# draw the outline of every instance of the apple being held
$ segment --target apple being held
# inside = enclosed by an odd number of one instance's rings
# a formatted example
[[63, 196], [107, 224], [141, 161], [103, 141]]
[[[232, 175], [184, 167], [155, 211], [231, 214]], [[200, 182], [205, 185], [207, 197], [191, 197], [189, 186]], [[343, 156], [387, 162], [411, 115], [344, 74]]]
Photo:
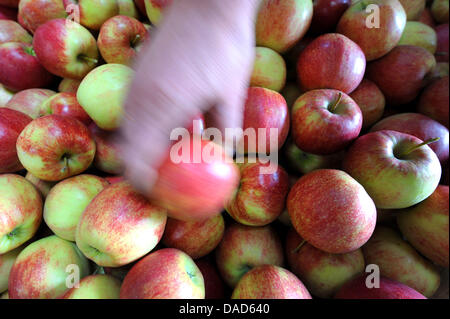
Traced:
[[437, 121], [448, 128], [449, 128], [449, 76], [445, 76], [429, 85], [423, 92], [420, 97], [417, 109], [419, 112]]
[[404, 8], [407, 15], [407, 20], [410, 21], [414, 21], [418, 19], [425, 8], [426, 6], [426, 1], [428, 0], [399, 0], [399, 1], [402, 5]]
[[8, 42], [13, 42], [32, 43], [32, 37], [21, 25], [14, 21], [10, 20], [0, 20], [0, 44]]
[[110, 18], [119, 14], [119, 4], [117, 0], [63, 0], [64, 6], [68, 12], [72, 12], [74, 6], [78, 7], [79, 14], [80, 24], [89, 29], [94, 30], [99, 30], [103, 23]]
[[63, 0], [20, 0], [18, 10], [18, 20], [20, 24], [32, 33], [36, 31], [39, 26], [53, 19], [66, 18], [67, 14], [63, 4]]
[[437, 35], [434, 29], [420, 22], [414, 21], [408, 21], [405, 28], [401, 38], [397, 45], [412, 45], [422, 47], [428, 50], [430, 53], [435, 54], [437, 47]]
[[119, 299], [121, 283], [118, 279], [110, 275], [106, 274], [100, 274], [96, 275], [92, 275], [85, 277], [79, 282], [79, 286], [72, 288], [64, 294], [61, 298], [64, 299]]
[[449, 62], [449, 24], [447, 23], [435, 27], [435, 29], [437, 36], [437, 47], [435, 56], [438, 63], [439, 62]]
[[84, 110], [78, 102], [75, 93], [65, 93], [58, 93], [50, 97], [41, 104], [41, 108], [40, 115], [43, 116], [52, 114], [65, 116], [69, 116], [78, 120], [84, 124], [89, 125], [92, 121], [89, 116]]
[[272, 49], [263, 47], [256, 47], [255, 52], [255, 58], [253, 70], [250, 81], [250, 86], [262, 87], [279, 92], [284, 87], [286, 79], [286, 65], [282, 56]]
[[[141, 0], [141, 1], [145, 3], [145, 9], [147, 16], [149, 20], [152, 24], [158, 26], [162, 18], [164, 9], [169, 6], [170, 6], [173, 0]], [[140, 0], [135, 0], [139, 3]]]
[[321, 34], [333, 31], [337, 25], [341, 17], [344, 13], [352, 4], [352, 0], [314, 0], [313, 3], [313, 15], [310, 29], [313, 33], [317, 34]]
[[39, 89], [35, 88], [33, 89], [29, 89], [18, 92], [11, 98], [5, 106], [8, 108], [16, 110], [26, 114], [33, 119], [39, 117], [42, 103], [46, 100], [53, 95], [57, 93], [53, 91], [46, 89]]
[[433, 0], [433, 2], [431, 8], [431, 12], [433, 16], [437, 23], [448, 23], [449, 21], [449, 0]]
[[349, 95], [359, 107], [362, 113], [363, 121], [362, 128], [365, 129], [371, 126], [380, 120], [383, 116], [385, 109], [386, 102], [383, 94], [376, 84], [371, 81], [367, 79], [363, 79], [359, 86]]

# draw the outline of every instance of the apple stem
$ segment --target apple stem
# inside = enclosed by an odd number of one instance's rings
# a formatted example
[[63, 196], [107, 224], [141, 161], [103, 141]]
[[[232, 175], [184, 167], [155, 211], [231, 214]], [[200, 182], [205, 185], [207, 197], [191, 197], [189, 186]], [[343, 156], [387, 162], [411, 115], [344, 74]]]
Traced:
[[425, 141], [419, 144], [414, 146], [405, 152], [401, 154], [400, 158], [409, 154], [415, 150], [425, 145], [427, 145], [438, 141], [441, 139], [438, 137], [434, 138], [432, 138]]
[[68, 159], [68, 157], [64, 155], [63, 157], [64, 165], [63, 171], [69, 170]]
[[297, 253], [306, 242], [306, 240], [302, 240], [302, 242], [291, 252], [296, 253]]
[[140, 41], [141, 37], [139, 34], [136, 34], [135, 38], [134, 39], [131, 43], [131, 46], [134, 47], [136, 46], [139, 41]]
[[340, 91], [337, 99], [329, 108], [329, 111], [332, 112], [334, 112], [336, 108], [337, 108], [341, 101], [342, 97], [342, 93]]
[[84, 55], [80, 55], [79, 57], [82, 61], [83, 60], [87, 62], [90, 62], [94, 64], [97, 64], [98, 62], [98, 60]]

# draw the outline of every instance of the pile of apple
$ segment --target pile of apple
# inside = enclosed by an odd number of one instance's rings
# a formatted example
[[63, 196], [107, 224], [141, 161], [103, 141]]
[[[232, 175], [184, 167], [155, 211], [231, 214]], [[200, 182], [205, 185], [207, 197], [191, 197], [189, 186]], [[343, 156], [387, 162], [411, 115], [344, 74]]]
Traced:
[[[244, 110], [244, 128], [278, 128], [278, 148], [273, 149], [269, 136], [258, 136], [258, 143], [279, 154], [279, 162], [273, 173], [262, 173], [267, 163], [247, 161], [235, 164], [224, 157], [212, 163], [173, 163], [168, 157], [159, 170], [159, 176], [150, 194], [141, 194], [123, 177], [125, 166], [114, 136], [124, 115], [123, 103], [133, 75], [133, 61], [162, 19], [169, 0], [0, 0], [0, 292], [3, 298], [337, 298], [363, 298], [412, 299], [448, 297], [449, 237], [449, 0], [262, 0], [256, 22], [256, 55]], [[203, 141], [201, 147], [214, 147], [219, 154], [224, 149], [210, 141]], [[200, 129], [208, 125], [200, 115]], [[246, 146], [247, 153], [259, 151]]]

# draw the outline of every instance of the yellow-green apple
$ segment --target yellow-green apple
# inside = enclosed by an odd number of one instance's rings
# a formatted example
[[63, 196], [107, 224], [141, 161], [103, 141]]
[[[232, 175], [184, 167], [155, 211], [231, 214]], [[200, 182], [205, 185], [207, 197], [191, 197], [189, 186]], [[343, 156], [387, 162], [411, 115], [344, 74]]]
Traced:
[[64, 294], [61, 298], [64, 299], [119, 299], [120, 290], [121, 284], [120, 280], [110, 275], [104, 274], [99, 274], [97, 275], [92, 275], [85, 277], [79, 282], [79, 286], [72, 288]]
[[193, 222], [177, 220], [178, 219], [168, 218], [162, 239], [162, 243], [167, 247], [181, 250], [187, 254], [193, 259], [197, 259], [205, 256], [214, 250], [218, 245], [222, 239], [224, 233], [225, 225], [224, 220], [221, 214], [202, 221]]
[[27, 172], [25, 178], [31, 183], [35, 186], [42, 196], [45, 199], [48, 194], [50, 190], [50, 189], [57, 183], [53, 182], [44, 181], [36, 177], [29, 172]]
[[132, 188], [128, 182], [124, 181], [108, 186], [93, 199], [84, 210], [76, 229], [76, 243], [85, 256], [92, 260], [99, 266], [118, 267], [132, 262], [140, 258], [152, 250], [159, 242], [163, 234], [167, 217], [165, 210], [153, 204]]
[[440, 284], [440, 276], [436, 267], [422, 256], [418, 254], [414, 248], [401, 238], [400, 234], [388, 227], [378, 226], [373, 235], [366, 245], [362, 247], [366, 264], [373, 264], [378, 266], [380, 271], [381, 276], [400, 282], [416, 290], [428, 298], [432, 296], [438, 288]]
[[18, 137], [22, 131], [32, 120], [29, 116], [21, 112], [11, 109], [2, 106], [0, 109], [0, 173], [12, 173], [21, 170], [23, 167], [19, 160], [17, 155], [16, 144]]
[[134, 265], [127, 274], [122, 284], [120, 291], [120, 299], [205, 299], [205, 291], [204, 280], [201, 272], [190, 256], [180, 250], [172, 248], [164, 248], [151, 253]]
[[440, 185], [430, 197], [413, 207], [399, 211], [397, 215], [397, 222], [403, 236], [407, 239], [409, 243], [421, 253], [436, 264], [445, 267], [449, 267], [449, 186]]
[[80, 280], [89, 274], [89, 262], [81, 253], [74, 243], [65, 240], [53, 235], [38, 240], [28, 245], [18, 256], [11, 270], [9, 279], [8, 290], [10, 299], [52, 299], [61, 296], [68, 288], [71, 273], [79, 275]]
[[[404, 31], [406, 22], [406, 13], [401, 4], [398, 0], [367, 0], [365, 1], [359, 1], [353, 4], [341, 17], [337, 26], [337, 32], [346, 36], [358, 44], [364, 53], [367, 61], [371, 61], [380, 58], [392, 50], [398, 43]], [[374, 14], [372, 10], [367, 10], [369, 6], [377, 5], [379, 12], [379, 25], [375, 27], [369, 27], [368, 22], [370, 16]]]
[[96, 151], [94, 159], [94, 166], [98, 169], [104, 172], [111, 174], [121, 174], [125, 171], [125, 166], [121, 156], [119, 146], [115, 141], [113, 136], [111, 132], [102, 130], [94, 123], [91, 123], [88, 128], [93, 136], [94, 140], [96, 144]]
[[333, 254], [322, 251], [309, 244], [302, 239], [293, 228], [290, 228], [287, 235], [285, 248], [288, 265], [290, 270], [302, 280], [312, 295], [322, 298], [330, 298], [339, 290], [341, 286], [350, 280], [364, 272], [365, 266], [364, 258], [361, 248], [344, 254]]
[[78, 102], [75, 93], [60, 92], [50, 97], [41, 104], [40, 116], [43, 116], [52, 114], [65, 116], [69, 116], [78, 120], [87, 126], [92, 122], [89, 116], [84, 110]]
[[428, 51], [421, 47], [406, 45], [396, 47], [383, 57], [368, 64], [366, 74], [367, 78], [371, 80], [378, 86], [385, 96], [387, 103], [392, 106], [410, 103], [419, 95], [421, 91], [428, 83], [428, 75], [436, 65], [436, 61], [433, 55]]
[[216, 250], [216, 264], [223, 280], [232, 288], [234, 288], [242, 276], [247, 272], [254, 267], [267, 264], [271, 265], [282, 266], [284, 260], [282, 244], [275, 230], [269, 225], [260, 227], [247, 226], [235, 223], [226, 226], [224, 237]]
[[97, 41], [98, 48], [102, 56], [107, 63], [115, 63], [127, 65], [131, 65], [147, 36], [147, 30], [141, 22], [134, 18], [122, 15], [118, 15], [107, 20], [101, 27]]
[[[211, 141], [203, 140], [198, 141], [193, 138], [185, 138], [175, 144], [158, 169], [158, 176], [155, 183], [148, 196], [161, 206], [166, 208], [170, 217], [181, 220], [190, 221], [197, 221], [207, 219], [220, 213], [223, 209], [225, 204], [232, 195], [239, 182], [239, 170], [232, 160], [226, 153], [223, 147]], [[180, 158], [172, 159], [172, 155], [179, 154], [181, 150], [184, 155]], [[215, 155], [211, 157], [204, 156], [207, 152]]]
[[63, 0], [22, 0], [19, 2], [18, 13], [18, 22], [33, 34], [39, 26], [43, 24], [52, 19], [64, 18], [68, 17], [66, 11], [63, 5]]
[[0, 20], [0, 44], [8, 42], [13, 42], [32, 43], [32, 37], [21, 25], [14, 21], [10, 20]]
[[362, 128], [365, 129], [371, 126], [380, 120], [383, 116], [386, 102], [383, 94], [376, 84], [371, 81], [367, 79], [363, 79], [359, 86], [349, 95], [359, 107], [362, 113], [363, 121]]
[[79, 174], [88, 168], [94, 159], [95, 151], [95, 143], [89, 131], [86, 126], [76, 119], [70, 117], [58, 115], [48, 115], [36, 119], [29, 123], [18, 137], [16, 146], [19, 159], [23, 166], [32, 174], [38, 178], [47, 181], [58, 181], [71, 176]]
[[449, 21], [449, 0], [433, 0], [433, 2], [431, 6], [431, 12], [433, 16], [433, 17], [437, 23], [448, 23]]
[[282, 56], [272, 49], [264, 47], [256, 47], [255, 52], [255, 57], [253, 69], [250, 81], [250, 86], [262, 87], [273, 90], [278, 92], [282, 90], [285, 84], [286, 78], [286, 65]]
[[427, 299], [426, 297], [412, 288], [399, 282], [383, 277], [379, 277], [379, 287], [369, 288], [366, 283], [366, 275], [362, 275], [344, 284], [334, 297], [336, 299]]
[[99, 30], [103, 23], [110, 18], [119, 14], [119, 4], [117, 0], [62, 0], [65, 8], [69, 13], [71, 6], [77, 6], [79, 13], [79, 23], [85, 27], [92, 30]]
[[15, 93], [6, 88], [0, 83], [0, 107], [5, 107], [8, 102], [10, 101], [14, 94]]
[[372, 132], [362, 136], [355, 141], [346, 154], [343, 161], [343, 169], [362, 184], [379, 209], [397, 209], [409, 207], [422, 201], [432, 194], [438, 185], [441, 177], [441, 166], [438, 158], [431, 148], [421, 140], [414, 136], [396, 131], [385, 130]]
[[0, 255], [8, 252], [21, 245], [34, 236], [42, 220], [42, 200], [40, 195], [33, 185], [20, 175], [10, 174], [2, 174], [0, 177], [0, 193], [2, 194], [0, 200], [0, 210], [2, 213], [2, 217], [0, 221]]
[[137, 8], [133, 0], [117, 0], [119, 8], [119, 15], [129, 16], [130, 17], [134, 18], [139, 19], [140, 16]]
[[366, 243], [372, 234], [376, 223], [376, 208], [374, 203], [362, 186], [348, 174], [340, 170], [328, 169], [319, 169], [311, 172], [301, 177], [290, 190], [287, 201], [287, 208], [294, 228], [307, 242], [317, 248], [326, 252], [338, 254], [346, 253], [356, 250]]
[[17, 257], [24, 247], [20, 246], [4, 254], [0, 254], [0, 293], [7, 291], [8, 287], [8, 281], [10, 272], [13, 265]]
[[426, 6], [426, 0], [399, 0], [406, 12], [408, 21], [414, 21], [418, 19], [425, 8]]
[[33, 38], [33, 46], [37, 56], [42, 65], [49, 71], [57, 76], [77, 79], [81, 79], [97, 65], [98, 61], [98, 51], [96, 41], [92, 34], [85, 28], [79, 24], [70, 20], [62, 19], [55, 19], [47, 22], [39, 27], [36, 31]]
[[195, 260], [196, 265], [200, 270], [204, 279], [205, 291], [205, 299], [225, 299], [225, 284], [219, 274], [217, 268], [214, 263], [214, 261], [207, 257]]
[[94, 69], [82, 80], [77, 91], [77, 98], [80, 104], [100, 129], [109, 130], [114, 130], [119, 128], [124, 114], [123, 103], [134, 73], [132, 69], [124, 65], [118, 64], [105, 64]]
[[319, 89], [336, 89], [348, 94], [357, 88], [363, 78], [366, 67], [366, 61], [364, 53], [357, 44], [345, 36], [337, 33], [330, 33], [318, 37], [311, 42], [300, 54], [297, 64], [297, 71], [300, 88], [304, 91]]
[[421, 22], [433, 28], [437, 25], [436, 24], [431, 12], [431, 9], [427, 7], [423, 10], [421, 15], [417, 21]]
[[0, 4], [0, 20], [6, 20], [17, 21], [17, 16], [18, 12], [17, 9], [8, 7]]
[[234, 299], [313, 299], [304, 284], [290, 271], [281, 267], [273, 265], [261, 265], [252, 269], [242, 276], [233, 291], [231, 298]]
[[423, 23], [415, 21], [407, 21], [404, 31], [398, 45], [410, 45], [422, 47], [428, 50], [430, 53], [435, 54], [437, 47], [437, 35], [434, 29]]
[[449, 62], [449, 25], [447, 22], [446, 24], [442, 24], [436, 27], [435, 26], [435, 30], [437, 35], [437, 47], [435, 56], [438, 63], [439, 62]]
[[6, 43], [0, 44], [0, 82], [7, 88], [13, 91], [18, 91], [38, 87], [45, 87], [51, 84], [54, 78], [43, 66], [37, 58], [32, 45], [28, 43], [12, 42], [8, 42]]
[[439, 138], [439, 140], [429, 145], [431, 149], [435, 152], [441, 163], [444, 163], [449, 157], [449, 130], [441, 124], [424, 115], [417, 113], [402, 113], [390, 116], [383, 119], [372, 127], [370, 131], [392, 130], [415, 136], [423, 141], [426, 141], [435, 138]]
[[63, 180], [52, 187], [45, 200], [43, 213], [43, 217], [46, 224], [57, 236], [70, 241], [75, 241], [76, 228], [81, 217], [85, 209], [95, 196], [110, 184], [106, 180], [100, 177], [88, 174], [82, 174]]
[[353, 99], [343, 92], [337, 90], [321, 89], [307, 92], [298, 98], [293, 107], [291, 112], [292, 124], [292, 136], [295, 143], [300, 149], [306, 152], [321, 155], [328, 155], [336, 153], [346, 148], [353, 140], [359, 136], [362, 127], [363, 117], [360, 109]]
[[[263, 153], [276, 152], [281, 148], [285, 141], [289, 132], [290, 123], [288, 110], [286, 102], [282, 95], [275, 91], [260, 87], [249, 87], [244, 108], [243, 130], [251, 129], [255, 131], [256, 139], [252, 140], [246, 136], [240, 141], [244, 144], [237, 147], [239, 148], [243, 147], [244, 153]], [[276, 135], [271, 139], [271, 130], [276, 129]], [[265, 129], [265, 134], [257, 132], [260, 129]], [[265, 139], [265, 144], [263, 139]]]
[[[141, 1], [145, 3], [145, 10], [148, 18], [151, 23], [156, 26], [159, 24], [162, 18], [163, 14], [163, 10], [171, 4], [173, 0], [143, 0]], [[135, 1], [139, 4], [139, 0]]]
[[239, 186], [236, 190], [234, 195], [230, 200], [225, 207], [227, 211], [234, 220], [244, 225], [255, 226], [263, 226], [271, 223], [278, 218], [285, 208], [285, 203], [289, 188], [289, 180], [288, 175], [284, 168], [278, 165], [269, 173], [263, 172], [264, 168], [268, 168], [269, 163], [264, 164], [257, 160], [252, 162], [245, 158], [245, 162], [237, 164], [240, 170], [240, 181]]
[[420, 97], [417, 108], [419, 112], [437, 121], [448, 128], [449, 128], [449, 76], [446, 76], [432, 83], [425, 89]]
[[63, 78], [59, 84], [58, 87], [58, 91], [61, 92], [75, 93], [76, 95], [79, 86], [81, 82], [81, 80], [77, 80], [68, 78]]
[[43, 89], [35, 88], [33, 89], [29, 89], [18, 92], [11, 98], [5, 106], [12, 109], [22, 112], [34, 119], [39, 117], [41, 105], [47, 98], [57, 93], [48, 89]]
[[256, 25], [256, 42], [258, 46], [267, 47], [272, 49], [280, 53], [284, 53], [298, 42], [305, 34], [310, 26], [313, 14], [313, 4], [311, 0], [286, 0], [282, 1], [276, 0], [262, 0], [257, 16]]
[[352, 0], [314, 0], [313, 3], [313, 15], [310, 30], [312, 32], [315, 34], [321, 34], [334, 31], [341, 17], [344, 13], [352, 4]]

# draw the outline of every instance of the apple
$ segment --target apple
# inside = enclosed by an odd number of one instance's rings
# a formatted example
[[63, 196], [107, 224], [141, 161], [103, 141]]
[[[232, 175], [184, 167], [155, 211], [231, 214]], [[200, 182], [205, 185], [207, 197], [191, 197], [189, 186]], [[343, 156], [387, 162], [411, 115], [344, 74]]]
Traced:
[[[371, 0], [369, 1], [361, 1], [357, 2], [347, 9], [340, 19], [336, 29], [338, 33], [345, 35], [359, 45], [364, 53], [368, 62], [379, 58], [385, 55], [389, 52], [398, 44], [404, 30], [406, 22], [406, 13], [401, 4], [398, 0]], [[379, 18], [380, 25], [373, 28], [368, 27], [367, 23], [373, 13], [372, 9], [367, 11], [368, 5], [376, 5], [379, 10], [380, 20]]]
[[17, 21], [17, 13], [18, 15], [17, 9], [11, 8], [1, 5], [0, 6], [0, 20], [8, 20]]
[[102, 25], [98, 36], [97, 43], [100, 52], [102, 56], [107, 63], [115, 63], [127, 65], [131, 65], [137, 54], [142, 46], [143, 41], [146, 40], [147, 34], [147, 30], [141, 22], [134, 18], [122, 15], [118, 15], [109, 19]]
[[398, 225], [402, 234], [411, 244], [415, 248], [423, 255], [438, 265], [449, 268], [449, 186], [439, 185], [432, 195], [414, 207], [404, 209], [397, 213], [397, 219]]
[[282, 56], [272, 49], [263, 47], [256, 47], [254, 65], [250, 81], [250, 86], [263, 87], [277, 92], [281, 91], [285, 84], [286, 78], [286, 65]]
[[366, 75], [368, 79], [372, 81], [378, 86], [385, 96], [387, 103], [393, 106], [410, 103], [418, 96], [420, 92], [427, 84], [427, 75], [432, 71], [436, 64], [436, 61], [433, 55], [425, 49], [421, 47], [406, 45], [396, 47], [385, 56], [368, 64]]
[[224, 233], [225, 225], [224, 220], [221, 214], [220, 214], [203, 221], [194, 222], [184, 221], [168, 218], [165, 230], [162, 238], [162, 242], [166, 247], [179, 249], [189, 255], [193, 259], [197, 259], [205, 256], [214, 250], [218, 245], [222, 239]]
[[68, 78], [63, 78], [59, 84], [58, 87], [58, 91], [60, 92], [75, 93], [76, 95], [79, 86], [81, 82], [81, 80], [76, 80]]
[[308, 91], [316, 89], [336, 89], [348, 94], [355, 90], [362, 81], [366, 67], [366, 61], [364, 53], [358, 45], [344, 35], [332, 33], [320, 36], [313, 40], [300, 54], [297, 65], [297, 71], [300, 88], [304, 91]]
[[122, 284], [120, 291], [120, 299], [205, 299], [205, 289], [204, 280], [201, 272], [192, 259], [185, 253], [180, 250], [171, 248], [164, 248], [156, 251], [146, 256], [133, 266], [126, 276]]
[[437, 47], [435, 56], [438, 63], [439, 62], [449, 62], [449, 25], [447, 22], [446, 24], [442, 24], [435, 27], [435, 29], [437, 36]]
[[65, 116], [69, 116], [73, 118], [77, 119], [85, 125], [89, 125], [92, 121], [89, 116], [80, 105], [77, 100], [75, 93], [68, 93], [64, 92], [62, 93], [58, 93], [50, 97], [41, 104], [41, 108], [40, 115], [43, 116], [52, 114]]
[[291, 115], [292, 119], [292, 134], [295, 144], [303, 151], [319, 155], [328, 155], [333, 154], [342, 150], [358, 137], [362, 127], [363, 116], [361, 111], [357, 104], [346, 93], [336, 90], [321, 89], [307, 92], [298, 98], [293, 107]]
[[22, 112], [34, 119], [39, 117], [41, 106], [43, 102], [56, 93], [54, 91], [47, 89], [39, 89], [35, 88], [33, 89], [29, 89], [18, 92], [7, 102], [6, 107], [12, 109]]
[[35, 32], [39, 26], [53, 19], [66, 18], [67, 14], [63, 4], [62, 0], [20, 0], [18, 10], [18, 20], [21, 25], [32, 33], [36, 33]]
[[36, 177], [29, 172], [28, 171], [25, 177], [29, 182], [33, 184], [42, 196], [45, 199], [51, 189], [51, 188], [57, 183], [53, 182], [44, 181]]
[[146, 11], [145, 0], [133, 0], [140, 14], [144, 15], [144, 16], [146, 15]]
[[430, 83], [431, 83], [444, 77], [449, 76], [450, 72], [449, 71], [449, 63], [447, 62], [438, 62], [430, 75], [431, 81], [430, 79]]
[[11, 109], [2, 106], [0, 109], [0, 173], [12, 173], [24, 169], [18, 158], [16, 147], [16, 142], [19, 135], [28, 123], [29, 123], [33, 120], [29, 116], [21, 112]]
[[0, 20], [0, 44], [8, 42], [13, 42], [32, 43], [32, 37], [21, 25], [14, 21], [10, 20]]
[[449, 21], [449, 0], [433, 0], [431, 8], [431, 12], [433, 17], [437, 23], [448, 23]]
[[11, 270], [9, 279], [8, 290], [10, 299], [51, 299], [59, 297], [68, 289], [67, 284], [70, 275], [69, 266], [75, 268], [81, 279], [89, 274], [89, 264], [87, 259], [83, 256], [74, 243], [65, 240], [53, 235], [38, 240], [28, 245], [18, 256]]
[[286, 240], [285, 250], [289, 266], [292, 272], [299, 277], [313, 295], [322, 298], [330, 298], [339, 290], [341, 286], [350, 280], [364, 272], [365, 266], [364, 258], [361, 248], [345, 254], [332, 254], [319, 250], [302, 239], [293, 228], [290, 228]]
[[0, 82], [7, 88], [13, 91], [18, 91], [31, 88], [48, 86], [53, 81], [53, 77], [41, 64], [38, 60], [31, 44], [15, 42], [9, 42], [0, 44]]
[[334, 297], [336, 299], [427, 299], [425, 296], [408, 286], [396, 281], [391, 280], [387, 278], [381, 277], [378, 288], [368, 288], [366, 282], [366, 276], [362, 275], [344, 284]]
[[114, 130], [119, 128], [124, 114], [123, 103], [134, 73], [132, 69], [124, 65], [118, 64], [106, 64], [96, 68], [87, 75], [81, 82], [78, 88], [77, 94], [77, 98], [80, 104], [99, 128], [106, 130]]
[[435, 28], [436, 24], [431, 12], [430, 8], [425, 8], [422, 12], [422, 13], [418, 20], [417, 21], [421, 22], [433, 28]]
[[436, 81], [431, 84], [425, 89], [420, 97], [417, 108], [418, 112], [419, 112], [437, 121], [448, 128], [449, 128], [449, 75]]
[[407, 21], [404, 31], [398, 45], [410, 45], [422, 47], [428, 50], [430, 53], [435, 54], [437, 47], [437, 34], [433, 28], [423, 23], [415, 21]]
[[69, 7], [72, 6], [77, 6], [79, 11], [79, 23], [85, 27], [92, 30], [99, 30], [103, 23], [110, 18], [119, 14], [119, 4], [117, 0], [63, 0], [64, 6], [68, 12], [70, 12]]
[[61, 299], [119, 299], [120, 289], [121, 285], [121, 281], [110, 275], [104, 274], [99, 274], [97, 275], [91, 275], [83, 278], [80, 282], [78, 288], [76, 287], [72, 288], [63, 295]]
[[279, 165], [270, 173], [263, 172], [264, 167], [268, 168], [269, 164], [264, 164], [259, 161], [250, 161], [247, 159], [242, 163], [238, 163], [241, 178], [239, 186], [234, 195], [227, 204], [225, 208], [232, 218], [243, 225], [256, 226], [263, 226], [271, 223], [278, 218], [283, 211], [285, 206], [285, 202], [289, 189], [289, 180], [287, 172]]
[[205, 291], [205, 299], [225, 299], [225, 284], [219, 274], [217, 268], [214, 263], [214, 261], [207, 257], [203, 257], [203, 258], [195, 260], [197, 266], [200, 270], [202, 274], [204, 279]]
[[117, 0], [119, 8], [119, 15], [122, 15], [138, 19], [140, 15], [139, 14], [138, 10], [133, 0]]
[[24, 247], [20, 246], [4, 254], [0, 254], [0, 293], [7, 291], [8, 287], [8, 280], [11, 269], [17, 257]]
[[124, 181], [107, 187], [91, 200], [81, 216], [76, 231], [76, 241], [77, 245], [86, 257], [92, 260], [99, 266], [116, 267], [122, 266], [132, 262], [142, 257], [154, 248], [160, 240], [163, 234], [167, 218], [165, 210], [153, 204], [132, 188], [130, 184]]
[[44, 220], [47, 225], [55, 234], [64, 239], [71, 241], [75, 241], [75, 236], [77, 225], [85, 209], [95, 196], [110, 184], [104, 179], [97, 176], [87, 174], [84, 174], [68, 178], [58, 183], [52, 187], [47, 196], [45, 201], [43, 215]]
[[98, 61], [98, 52], [95, 38], [92, 35], [88, 30], [79, 24], [70, 20], [62, 19], [55, 19], [47, 22], [39, 27], [34, 34], [33, 42], [33, 46], [37, 56], [42, 65], [49, 71], [57, 76], [77, 79], [81, 79], [97, 65]]
[[283, 266], [284, 258], [282, 244], [275, 230], [269, 225], [261, 227], [246, 226], [234, 223], [226, 226], [224, 237], [216, 250], [216, 264], [223, 280], [233, 289], [244, 274], [254, 267], [267, 264], [270, 265]]
[[314, 0], [313, 3], [313, 15], [310, 30], [311, 31], [316, 34], [321, 34], [334, 31], [341, 17], [344, 13], [352, 4], [352, 0]]
[[106, 176], [105, 178], [110, 184], [114, 184], [125, 180], [124, 176]]
[[0, 0], [0, 5], [2, 5], [6, 7], [13, 8], [18, 8], [19, 2], [21, 0]]
[[302, 93], [299, 88], [297, 84], [294, 82], [288, 82], [285, 86], [283, 90], [280, 92], [285, 99], [289, 110], [290, 110], [297, 99]]
[[15, 93], [6, 88], [0, 83], [0, 107], [5, 107], [8, 102], [10, 101], [14, 94]]
[[363, 122], [362, 124], [362, 128], [365, 129], [371, 126], [380, 120], [383, 116], [385, 109], [386, 102], [383, 94], [375, 83], [367, 79], [363, 79], [359, 86], [349, 95], [359, 107], [362, 113]]
[[89, 131], [86, 126], [74, 118], [60, 115], [48, 115], [34, 120], [26, 126], [17, 139], [17, 153], [20, 161], [25, 168], [31, 173], [38, 178], [47, 181], [58, 181], [71, 176], [79, 174], [88, 168], [94, 159], [95, 149], [95, 143]]
[[374, 125], [371, 130], [373, 133], [374, 131], [389, 130], [396, 131], [415, 136], [423, 141], [439, 137], [439, 140], [429, 145], [431, 149], [435, 152], [441, 163], [444, 163], [449, 157], [449, 130], [444, 126], [428, 117], [418, 113], [403, 113], [387, 117]]
[[414, 21], [418, 19], [425, 8], [426, 6], [426, 0], [399, 0], [406, 12], [408, 21]]
[[293, 273], [283, 268], [273, 265], [261, 265], [252, 269], [243, 275], [233, 291], [231, 298], [234, 299], [313, 299], [305, 286]]
[[273, 0], [262, 0], [258, 12], [256, 22], [256, 42], [257, 46], [266, 47], [270, 48], [280, 53], [284, 53], [298, 42], [305, 34], [310, 26], [313, 14], [313, 4], [311, 0], [287, 0], [283, 1]]
[[371, 239], [362, 247], [365, 260], [367, 264], [374, 264], [379, 267], [381, 276], [400, 282], [416, 290], [428, 298], [432, 296], [438, 288], [440, 283], [440, 276], [436, 267], [416, 252], [413, 247], [403, 240], [397, 232], [388, 227], [378, 226]]
[[[171, 4], [173, 0], [143, 0], [141, 1], [145, 3], [145, 11], [149, 20], [152, 24], [156, 26], [160, 24], [162, 17], [163, 10]], [[139, 6], [139, 0], [136, 0], [136, 1]]]

